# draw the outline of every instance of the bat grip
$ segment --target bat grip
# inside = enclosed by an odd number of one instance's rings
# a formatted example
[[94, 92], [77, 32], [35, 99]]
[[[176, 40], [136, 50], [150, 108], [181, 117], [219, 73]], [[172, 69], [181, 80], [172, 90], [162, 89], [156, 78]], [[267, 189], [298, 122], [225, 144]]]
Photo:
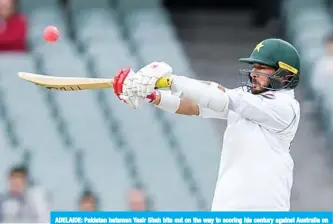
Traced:
[[156, 88], [171, 88], [172, 82], [173, 80], [171, 75], [169, 76], [165, 76], [158, 79], [155, 85]]

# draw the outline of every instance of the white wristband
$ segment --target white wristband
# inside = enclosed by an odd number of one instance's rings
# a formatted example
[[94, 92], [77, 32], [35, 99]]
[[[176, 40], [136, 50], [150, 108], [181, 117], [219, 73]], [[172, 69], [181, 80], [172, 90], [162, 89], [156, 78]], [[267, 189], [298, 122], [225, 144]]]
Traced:
[[181, 100], [179, 97], [172, 94], [171, 91], [165, 91], [161, 90], [156, 92], [158, 93], [156, 94], [160, 95], [160, 102], [158, 105], [154, 105], [157, 107], [165, 111], [172, 113], [176, 113], [180, 105]]

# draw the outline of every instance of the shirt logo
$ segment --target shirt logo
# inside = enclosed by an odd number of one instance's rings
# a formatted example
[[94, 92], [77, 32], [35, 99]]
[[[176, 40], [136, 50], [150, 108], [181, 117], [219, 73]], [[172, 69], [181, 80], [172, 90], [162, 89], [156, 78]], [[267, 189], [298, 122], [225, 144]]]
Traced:
[[276, 98], [275, 94], [271, 93], [264, 93], [266, 94], [262, 94], [261, 96], [268, 99], [275, 99]]
[[151, 68], [156, 69], [158, 66], [158, 64], [153, 64], [152, 63]]

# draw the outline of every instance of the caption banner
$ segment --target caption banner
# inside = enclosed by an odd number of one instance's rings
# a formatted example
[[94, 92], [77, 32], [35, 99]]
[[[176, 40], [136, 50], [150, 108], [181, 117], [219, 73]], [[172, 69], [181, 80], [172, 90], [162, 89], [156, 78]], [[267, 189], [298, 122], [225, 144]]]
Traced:
[[147, 224], [145, 223], [156, 224], [183, 223], [190, 224], [259, 224], [307, 224], [311, 223], [320, 224], [332, 224], [332, 220], [333, 212], [51, 212], [51, 218], [50, 223], [71, 223], [75, 224], [86, 223], [130, 223]]

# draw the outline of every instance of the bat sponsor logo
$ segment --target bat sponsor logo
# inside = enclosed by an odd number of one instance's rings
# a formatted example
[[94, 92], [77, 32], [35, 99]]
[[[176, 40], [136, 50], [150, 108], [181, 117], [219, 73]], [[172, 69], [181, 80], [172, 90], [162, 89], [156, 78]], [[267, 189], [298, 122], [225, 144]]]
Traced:
[[45, 87], [46, 88], [50, 90], [65, 91], [71, 91], [82, 90], [80, 86], [76, 86], [60, 87], [52, 87], [36, 84], [39, 86]]

